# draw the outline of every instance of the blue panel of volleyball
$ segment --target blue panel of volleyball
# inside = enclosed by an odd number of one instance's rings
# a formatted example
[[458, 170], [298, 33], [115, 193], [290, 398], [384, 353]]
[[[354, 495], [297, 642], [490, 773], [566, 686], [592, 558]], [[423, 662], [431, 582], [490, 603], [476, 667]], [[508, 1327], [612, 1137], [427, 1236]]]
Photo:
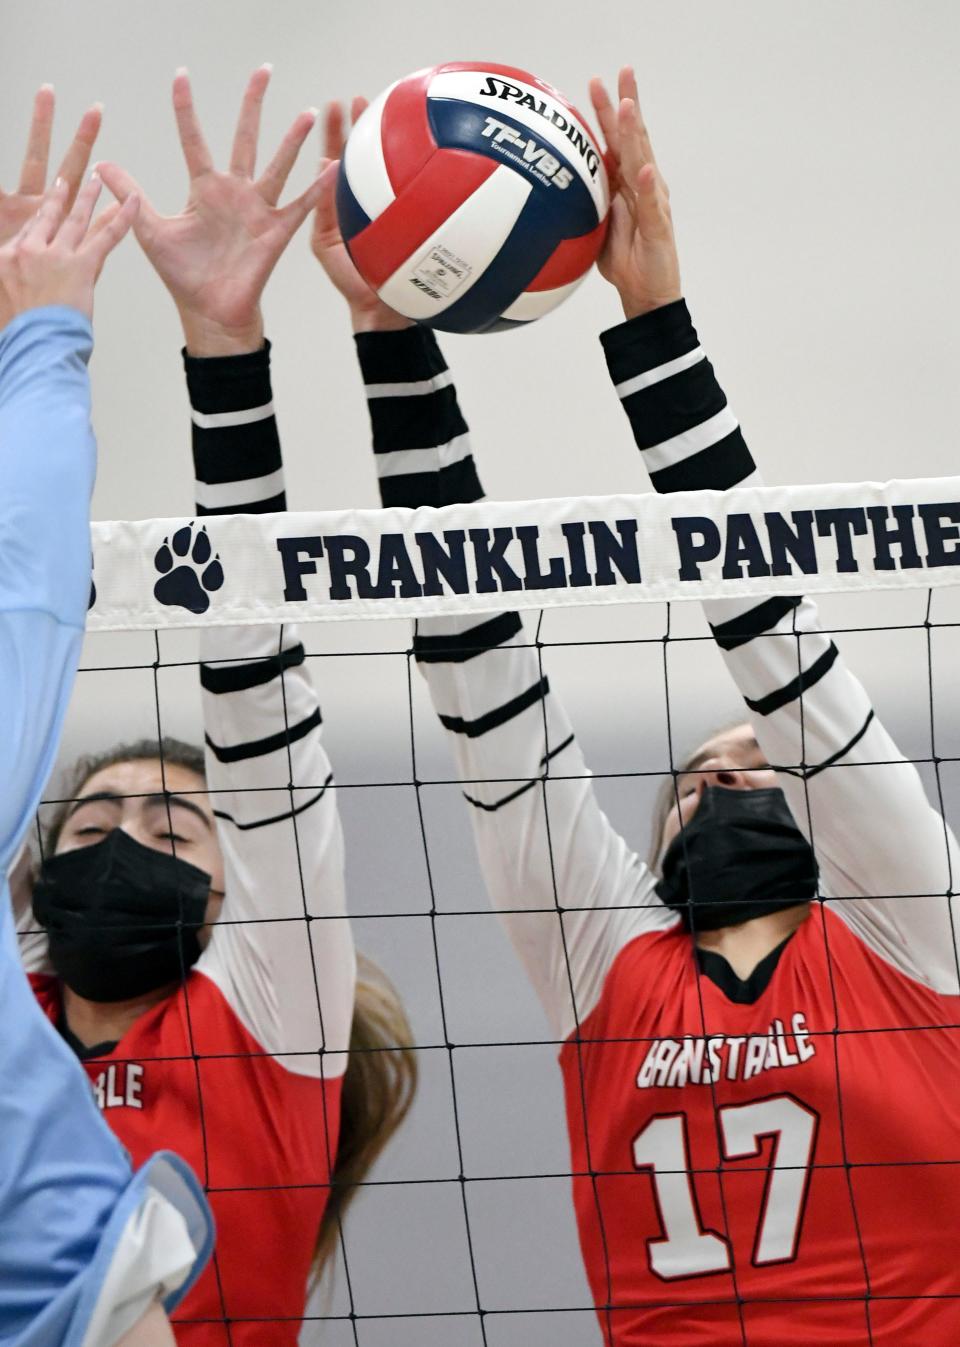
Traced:
[[350, 135], [339, 173], [337, 200], [341, 229], [351, 255], [361, 274], [391, 308], [427, 326], [460, 333], [495, 331], [527, 323], [552, 310], [572, 292], [590, 269], [604, 241], [610, 191], [600, 146], [586, 122], [560, 93], [530, 74], [502, 66], [458, 62], [415, 73], [389, 87], [364, 112]]

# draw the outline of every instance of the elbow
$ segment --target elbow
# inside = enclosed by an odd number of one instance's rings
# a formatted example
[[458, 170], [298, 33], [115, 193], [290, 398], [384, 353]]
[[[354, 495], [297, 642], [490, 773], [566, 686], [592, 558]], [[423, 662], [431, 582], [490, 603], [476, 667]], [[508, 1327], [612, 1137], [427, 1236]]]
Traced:
[[0, 524], [0, 572], [5, 603], [8, 607], [45, 612], [70, 625], [82, 626], [89, 603], [91, 588], [91, 549], [89, 523], [85, 501], [74, 504], [66, 511], [46, 511], [34, 501], [23, 507], [5, 507]]

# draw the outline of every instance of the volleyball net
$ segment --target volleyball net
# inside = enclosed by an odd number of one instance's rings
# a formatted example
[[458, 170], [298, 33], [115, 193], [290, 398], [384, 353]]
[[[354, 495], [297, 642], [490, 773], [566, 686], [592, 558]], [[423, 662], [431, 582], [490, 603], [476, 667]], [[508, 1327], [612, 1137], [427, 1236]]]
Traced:
[[[467, 615], [478, 632], [507, 610], [525, 611], [524, 643], [569, 709], [605, 813], [639, 853], [660, 782], [676, 778], [684, 753], [739, 704], [695, 600], [725, 598], [785, 603], [797, 594], [824, 595], [824, 626], [870, 691], [905, 756], [918, 767], [931, 800], [948, 816], [960, 782], [960, 747], [951, 674], [960, 624], [960, 478], [676, 494], [581, 498], [423, 508], [95, 523], [90, 631], [67, 745], [114, 733], [103, 708], [147, 736], [200, 737], [185, 708], [199, 663], [180, 628], [297, 623], [324, 712], [324, 733], [337, 776], [330, 782], [295, 779], [263, 786], [294, 801], [329, 786], [345, 825], [348, 902], [355, 940], [396, 982], [414, 1026], [421, 1085], [412, 1118], [374, 1167], [339, 1233], [335, 1273], [310, 1299], [300, 1342], [310, 1347], [544, 1347], [600, 1341], [597, 1316], [580, 1264], [570, 1197], [571, 1165], [556, 1058], [560, 1049], [500, 931], [476, 865], [464, 795], [478, 792], [458, 777], [417, 672], [410, 619]], [[302, 892], [295, 926], [310, 947], [319, 939], [312, 895]], [[231, 1301], [218, 1271], [223, 1323], [270, 1320]], [[206, 1150], [202, 1178], [213, 1195], [229, 1193]], [[554, 771], [548, 747], [538, 784], [545, 787]], [[641, 1167], [630, 1178], [649, 1187], [655, 1173]], [[269, 733], [292, 734], [285, 715]], [[542, 920], [561, 921], [558, 903]]]

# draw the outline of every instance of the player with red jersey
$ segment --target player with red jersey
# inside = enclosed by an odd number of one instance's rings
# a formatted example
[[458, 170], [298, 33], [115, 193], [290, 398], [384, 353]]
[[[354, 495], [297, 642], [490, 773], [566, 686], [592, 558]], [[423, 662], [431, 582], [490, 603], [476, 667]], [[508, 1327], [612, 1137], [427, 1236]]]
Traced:
[[[331, 1250], [349, 1190], [406, 1111], [413, 1077], [409, 1053], [371, 1112], [362, 1093], [376, 1075], [397, 1071], [380, 1051], [347, 1058], [353, 1032], [370, 1048], [411, 1041], [391, 988], [360, 980], [345, 904], [342, 837], [330, 764], [320, 739], [321, 714], [295, 629], [204, 628], [200, 665], [207, 758], [169, 741], [121, 748], [82, 768], [74, 799], [55, 816], [32, 903], [43, 934], [27, 909], [19, 912], [23, 951], [38, 1000], [86, 1065], [96, 1100], [136, 1163], [162, 1144], [180, 1152], [201, 1176], [217, 1220], [217, 1240], [212, 1264], [177, 1311], [175, 1330], [181, 1347], [296, 1344], [311, 1270]], [[299, 117], [271, 165], [253, 182], [257, 120], [269, 70], [254, 74], [245, 98], [229, 173], [215, 172], [195, 117], [187, 77], [178, 75], [173, 97], [191, 177], [191, 201], [183, 215], [164, 221], [146, 201], [138, 237], [178, 304], [186, 339], [199, 516], [284, 509], [285, 499], [259, 299], [274, 263], [313, 202], [314, 189], [281, 210], [275, 204], [314, 116]], [[214, 555], [215, 523], [204, 519], [173, 533], [156, 558], [166, 599], [198, 612], [223, 581]], [[103, 165], [104, 180], [126, 198], [131, 182], [116, 166]], [[352, 1088], [351, 1135], [340, 1136], [342, 1102]]]
[[[897, 750], [806, 599], [711, 601], [706, 616], [750, 713], [750, 723], [713, 738], [672, 781], [654, 867], [647, 866], [601, 813], [575, 737], [517, 614], [420, 620], [413, 647], [458, 760], [486, 885], [560, 1040], [580, 1240], [605, 1342], [619, 1347], [662, 1342], [688, 1347], [776, 1347], [820, 1341], [851, 1347], [950, 1347], [960, 1340], [960, 1268], [953, 1231], [960, 1202], [960, 1004], [951, 891], [958, 849], [913, 767]], [[725, 489], [756, 479], [751, 455], [701, 347], [682, 299], [667, 194], [637, 110], [634, 76], [623, 72], [617, 110], [597, 82], [592, 97], [620, 176], [601, 272], [620, 292], [627, 321], [602, 337], [610, 370], [656, 490]], [[322, 263], [351, 303], [384, 505], [412, 506], [477, 500], [483, 495], [449, 373], [430, 332], [403, 325], [365, 290], [338, 247], [331, 203], [322, 198], [315, 241]]]

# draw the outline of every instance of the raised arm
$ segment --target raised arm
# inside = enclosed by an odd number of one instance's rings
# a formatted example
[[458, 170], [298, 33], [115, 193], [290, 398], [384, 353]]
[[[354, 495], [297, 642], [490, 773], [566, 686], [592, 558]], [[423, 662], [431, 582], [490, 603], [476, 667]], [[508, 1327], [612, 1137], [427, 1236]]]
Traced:
[[[208, 781], [225, 863], [226, 889], [221, 918], [197, 967], [217, 984], [257, 1043], [296, 1073], [330, 1079], [344, 1072], [353, 1013], [355, 954], [345, 907], [343, 847], [332, 771], [322, 743], [320, 711], [298, 634], [293, 627], [256, 626], [244, 628], [206, 628], [201, 637], [201, 671]], [[316, 185], [287, 207], [276, 204], [315, 116], [311, 111], [298, 116], [261, 177], [254, 177], [260, 107], [270, 76], [266, 66], [253, 74], [243, 100], [228, 172], [216, 171], [197, 119], [188, 77], [178, 74], [173, 89], [174, 108], [190, 179], [190, 198], [182, 215], [164, 219], [146, 202], [137, 231], [143, 248], [177, 304], [186, 340], [185, 362], [191, 403], [198, 523], [216, 549], [216, 515], [285, 510], [281, 456], [260, 307], [261, 292], [282, 252], [316, 199]], [[102, 166], [103, 178], [121, 200], [134, 190], [133, 180], [114, 164]]]
[[[59, 171], [54, 189], [44, 196], [54, 107], [53, 92], [47, 85], [37, 93], [28, 147], [17, 191], [0, 194], [0, 246], [3, 256], [0, 296], [0, 661], [4, 674], [0, 768], [4, 785], [0, 801], [0, 882], [12, 866], [56, 754], [64, 707], [73, 681], [89, 594], [89, 508], [95, 468], [95, 448], [89, 421], [89, 384], [86, 367], [92, 347], [90, 316], [95, 276], [110, 247], [86, 263], [76, 255], [86, 236], [97, 188], [88, 185], [82, 209], [60, 228], [62, 217], [74, 205], [100, 122], [99, 108], [86, 113]], [[115, 246], [112, 234], [100, 242]]]
[[0, 335], [0, 664], [3, 670], [3, 732], [0, 736], [0, 770], [4, 784], [0, 799], [0, 871], [5, 875], [30, 824], [56, 755], [63, 716], [76, 670], [89, 591], [89, 506], [94, 474], [94, 446], [89, 424], [89, 399], [86, 363], [93, 345], [88, 318], [71, 307], [34, 308], [11, 321]]
[[[0, 740], [0, 994], [0, 1137], [0, 1325], [10, 1341], [114, 1343], [148, 1315], [157, 1330], [156, 1297], [172, 1309], [207, 1259], [211, 1235], [206, 1206], [193, 1176], [175, 1156], [157, 1156], [133, 1177], [127, 1156], [98, 1113], [84, 1073], [36, 1004], [20, 964], [5, 877], [26, 833], [52, 765], [77, 662], [89, 593], [89, 510], [95, 463], [86, 366], [92, 344], [90, 328], [94, 283], [107, 255], [130, 226], [137, 202], [109, 213], [96, 231], [89, 228], [100, 184], [88, 183], [65, 218], [70, 185], [63, 177], [10, 240], [0, 245], [0, 701], [4, 710]], [[45, 167], [43, 120], [52, 117], [52, 103], [38, 99], [40, 191]]]
[[[823, 892], [849, 924], [883, 957], [907, 974], [943, 992], [957, 992], [956, 919], [946, 892], [955, 887], [960, 855], [942, 816], [929, 802], [915, 766], [905, 760], [875, 714], [866, 693], [820, 625], [814, 603], [801, 597], [711, 602], [704, 605], [710, 627], [743, 698], [760, 746], [775, 767], [797, 823], [810, 834], [820, 866]], [[620, 188], [602, 269], [620, 293], [627, 321], [602, 337], [610, 372], [656, 491], [724, 489], [760, 480], [737, 421], [705, 355], [682, 299], [668, 195], [639, 112], [632, 72], [623, 71], [616, 111], [598, 81], [593, 86], [594, 102], [610, 146], [620, 163]]]
[[[319, 1044], [332, 1054], [348, 1047], [353, 1008], [355, 957], [345, 903], [343, 842], [331, 766], [323, 745], [320, 709], [296, 628], [268, 626], [206, 629], [201, 636], [201, 678], [207, 753], [207, 776], [226, 868], [224, 915], [197, 967], [217, 982], [257, 1040], [272, 1054], [304, 1053], [285, 1060], [290, 1070], [309, 1075], [320, 1074]], [[233, 357], [185, 359], [192, 411], [197, 508], [215, 544], [217, 513], [257, 513], [285, 509], [280, 445], [272, 408], [268, 347], [257, 352]], [[328, 1058], [322, 1068], [326, 1077], [341, 1074], [347, 1061]]]
[[[542, 665], [540, 653], [516, 612], [504, 612], [485, 618], [431, 618], [417, 622], [413, 651], [452, 747], [464, 788], [485, 883], [559, 1037], [564, 1039], [593, 1008], [614, 958], [631, 936], [675, 920], [654, 895], [651, 875], [599, 809], [590, 775], [564, 711]], [[443, 505], [480, 499], [483, 494], [451, 376], [432, 333], [408, 324], [383, 306], [358, 277], [340, 241], [332, 199], [327, 193], [317, 209], [314, 251], [350, 305], [373, 432], [373, 446], [382, 502], [391, 506]], [[340, 113], [328, 112], [328, 154], [339, 154]]]
[[[55, 101], [53, 89], [44, 85], [36, 94], [28, 144], [17, 189], [11, 192], [0, 192], [0, 245], [9, 242], [36, 214], [42, 202], [48, 174], [48, 160], [54, 117]], [[19, 858], [14, 859], [9, 878], [13, 910], [23, 964], [28, 973], [51, 971], [47, 954], [47, 938], [32, 915], [32, 861], [25, 843]], [[65, 185], [65, 209], [70, 209], [77, 197], [101, 125], [101, 108], [95, 105], [84, 113], [58, 170], [57, 177]], [[68, 573], [78, 579], [80, 571], [72, 567]], [[79, 492], [76, 497], [77, 505], [84, 505]], [[48, 663], [38, 661], [38, 668], [46, 668]]]

